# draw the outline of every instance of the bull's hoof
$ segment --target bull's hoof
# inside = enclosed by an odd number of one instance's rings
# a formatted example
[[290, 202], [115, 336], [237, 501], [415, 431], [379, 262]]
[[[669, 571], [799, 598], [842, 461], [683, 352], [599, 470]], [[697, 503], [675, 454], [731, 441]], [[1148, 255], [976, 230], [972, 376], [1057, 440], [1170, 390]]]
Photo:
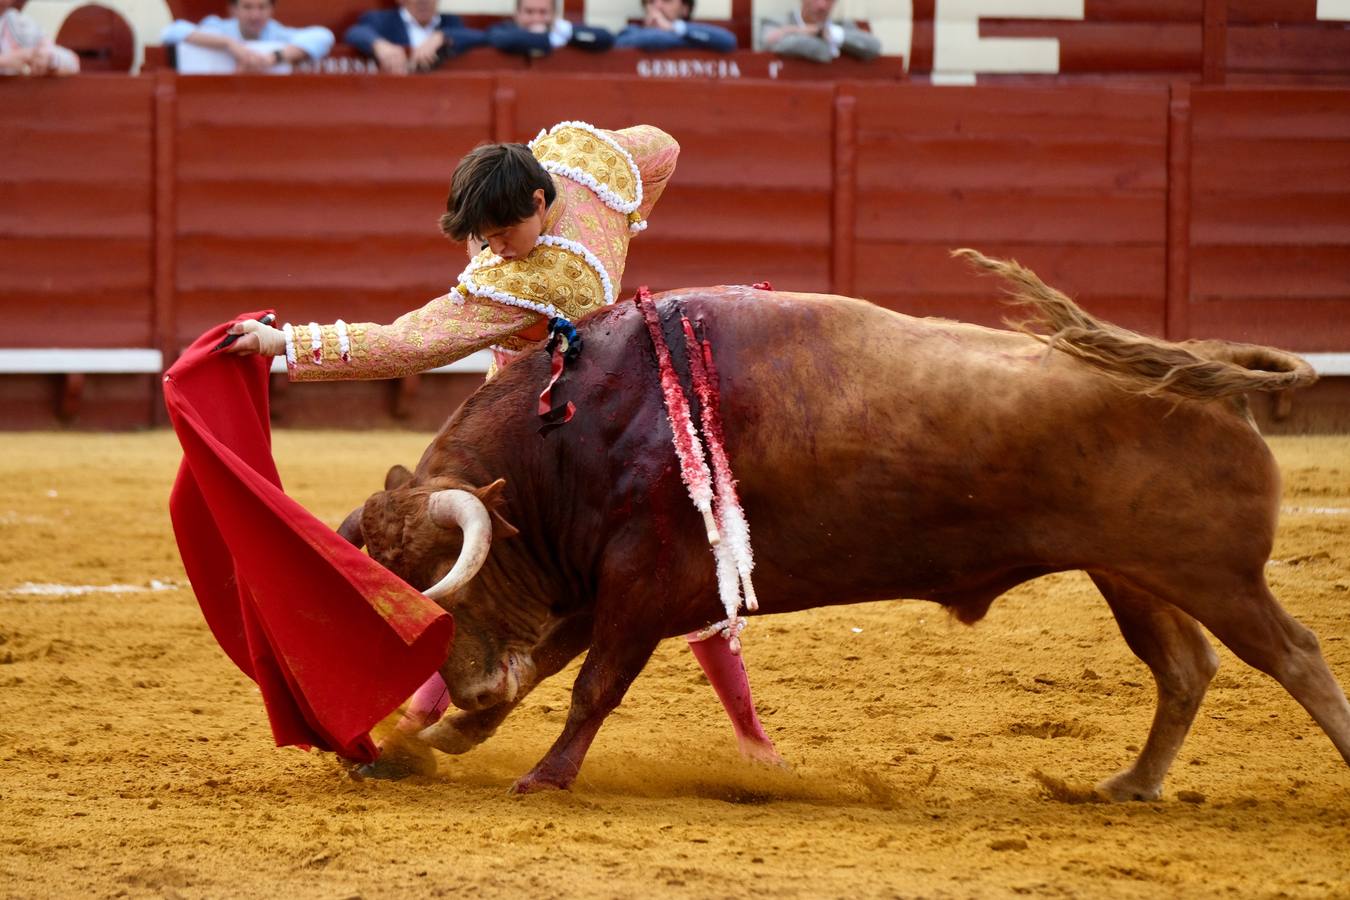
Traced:
[[1128, 769], [1097, 784], [1095, 790], [1098, 795], [1111, 802], [1152, 801], [1159, 799], [1162, 793], [1161, 784], [1150, 783]]
[[510, 793], [519, 795], [549, 791], [555, 791], [566, 790], [570, 787], [571, 779], [566, 779], [541, 773], [536, 769], [517, 780], [510, 789]]
[[359, 779], [401, 780], [414, 775], [427, 776], [434, 775], [437, 770], [437, 764], [434, 754], [430, 748], [419, 742], [404, 738], [387, 740], [383, 746], [379, 757], [373, 762], [362, 765], [353, 771], [353, 776]]

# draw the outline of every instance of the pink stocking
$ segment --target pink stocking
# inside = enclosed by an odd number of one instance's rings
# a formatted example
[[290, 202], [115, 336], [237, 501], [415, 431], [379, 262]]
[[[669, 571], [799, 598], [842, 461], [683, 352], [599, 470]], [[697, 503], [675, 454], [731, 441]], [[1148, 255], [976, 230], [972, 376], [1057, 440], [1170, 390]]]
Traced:
[[439, 720], [449, 706], [449, 695], [447, 686], [439, 673], [433, 673], [414, 694], [403, 716], [397, 725], [396, 730], [403, 733], [415, 733]]
[[403, 715], [392, 732], [387, 734], [381, 744], [381, 756], [372, 763], [364, 764], [353, 771], [357, 777], [397, 780], [414, 774], [431, 775], [436, 771], [436, 761], [430, 747], [422, 743], [416, 736], [421, 729], [438, 721], [448, 707], [449, 695], [446, 685], [439, 673], [434, 673], [413, 695]]
[[742, 655], [732, 653], [726, 640], [717, 636], [701, 641], [689, 640], [689, 647], [708, 678], [731, 720], [742, 755], [762, 762], [781, 763], [781, 759], [757, 716]]

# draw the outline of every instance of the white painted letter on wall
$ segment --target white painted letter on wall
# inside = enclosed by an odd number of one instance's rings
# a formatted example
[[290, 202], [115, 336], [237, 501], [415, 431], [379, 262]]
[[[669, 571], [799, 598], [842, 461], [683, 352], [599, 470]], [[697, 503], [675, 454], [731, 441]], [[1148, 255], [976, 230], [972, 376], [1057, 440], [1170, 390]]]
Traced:
[[1085, 0], [937, 0], [935, 12], [933, 81], [972, 81], [976, 73], [1057, 73], [1059, 69], [1059, 44], [1056, 38], [981, 38], [979, 32], [980, 18], [1083, 19]]
[[1337, 21], [1350, 21], [1350, 0], [1317, 0], [1316, 13], [1316, 18], [1320, 20]]

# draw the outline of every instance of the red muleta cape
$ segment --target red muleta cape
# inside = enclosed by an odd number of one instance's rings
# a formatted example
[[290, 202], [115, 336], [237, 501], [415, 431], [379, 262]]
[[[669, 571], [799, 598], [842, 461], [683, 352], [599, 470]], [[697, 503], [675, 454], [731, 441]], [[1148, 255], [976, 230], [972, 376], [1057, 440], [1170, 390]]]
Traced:
[[409, 697], [446, 659], [454, 627], [449, 614], [342, 538], [284, 493], [271, 453], [268, 400], [270, 358], [213, 352], [230, 323], [223, 323], [200, 337], [164, 376], [165, 403], [185, 456], [170, 498], [170, 514], [183, 563], [208, 625], [225, 652], [260, 688], [277, 745], [315, 746], [366, 763], [379, 755], [368, 731]]

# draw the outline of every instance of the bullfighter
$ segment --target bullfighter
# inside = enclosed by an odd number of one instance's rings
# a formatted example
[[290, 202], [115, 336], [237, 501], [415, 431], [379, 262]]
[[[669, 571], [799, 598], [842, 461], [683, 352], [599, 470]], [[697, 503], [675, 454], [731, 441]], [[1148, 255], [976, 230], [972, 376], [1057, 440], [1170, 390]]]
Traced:
[[[403, 377], [443, 365], [490, 346], [495, 360], [487, 378], [553, 331], [572, 334], [570, 322], [614, 302], [622, 280], [630, 238], [645, 229], [649, 215], [675, 170], [680, 147], [669, 134], [646, 124], [609, 132], [583, 122], [563, 122], [541, 133], [529, 144], [483, 144], [463, 158], [454, 174], [440, 230], [453, 241], [480, 243], [453, 290], [385, 325], [372, 323], [288, 324], [279, 329], [254, 321], [238, 321], [229, 331], [242, 336], [229, 348], [231, 352], [285, 356], [292, 381]], [[732, 720], [743, 755], [774, 762], [779, 758], [755, 712], [743, 661], [723, 639], [698, 640], [691, 634], [690, 645]], [[415, 695], [397, 731], [408, 734], [436, 721], [449, 703], [448, 689], [437, 673]], [[391, 760], [371, 773], [396, 777], [406, 770]]]

